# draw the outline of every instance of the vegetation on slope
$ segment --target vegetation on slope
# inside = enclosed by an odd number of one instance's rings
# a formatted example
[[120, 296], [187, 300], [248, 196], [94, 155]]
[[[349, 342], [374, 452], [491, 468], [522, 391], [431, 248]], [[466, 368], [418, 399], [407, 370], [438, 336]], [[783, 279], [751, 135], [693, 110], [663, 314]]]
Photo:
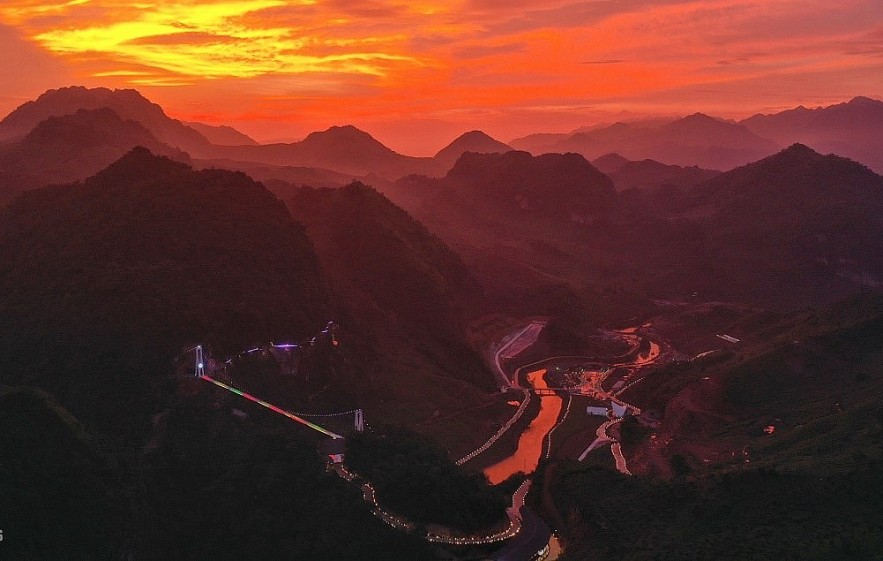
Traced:
[[45, 393], [34, 389], [0, 389], [0, 497], [0, 527], [3, 533], [0, 555], [7, 559], [30, 560], [61, 558], [74, 559], [109, 559], [118, 557], [125, 526], [123, 503], [110, 473], [113, 463], [99, 452], [95, 438], [66, 411]]
[[688, 484], [667, 484], [622, 475], [600, 467], [586, 467], [573, 463], [559, 470], [555, 481], [554, 496], [557, 508], [567, 514], [568, 526], [564, 533], [566, 552], [560, 559], [564, 561], [585, 561], [607, 559], [667, 561], [701, 559], [776, 561], [781, 560], [875, 560], [883, 551], [883, 480], [878, 463], [852, 473], [849, 477], [786, 473], [764, 470], [749, 470], [712, 477]]
[[[558, 465], [553, 493], [558, 511], [567, 514], [567, 554], [563, 560], [603, 559], [613, 555], [623, 559], [879, 559], [883, 551], [883, 401], [883, 296], [867, 294], [839, 303], [830, 310], [769, 317], [758, 325], [764, 335], [745, 337], [739, 348], [658, 370], [623, 397], [646, 408], [666, 404], [664, 417], [660, 421], [652, 454], [667, 454], [677, 484], [636, 477], [625, 478], [617, 474], [576, 464]], [[735, 445], [736, 458], [707, 464], [689, 451]]]
[[138, 149], [86, 182], [31, 191], [12, 203], [0, 220], [0, 358], [4, 365], [3, 382], [40, 384], [74, 412], [104, 429], [134, 429], [170, 392], [168, 373], [174, 359], [188, 343], [205, 342], [220, 354], [290, 334], [305, 337], [327, 321], [328, 309], [316, 258], [302, 228], [293, 221], [283, 205], [258, 184], [241, 174], [215, 170], [195, 172], [186, 166]]
[[465, 340], [465, 328], [469, 314], [474, 312], [481, 299], [480, 289], [457, 255], [422, 225], [373, 189], [358, 182], [341, 189], [300, 189], [287, 201], [293, 215], [304, 224], [332, 284], [351, 309], [357, 309], [363, 314], [372, 309], [383, 316], [383, 330], [399, 330], [427, 357], [451, 376], [465, 380], [485, 389], [493, 388], [492, 378]]
[[492, 487], [482, 473], [467, 473], [456, 466], [448, 457], [447, 453], [432, 442], [409, 431], [392, 427], [384, 427], [371, 432], [355, 435], [347, 441], [347, 463], [353, 470], [366, 478], [376, 489], [378, 500], [384, 507], [418, 524], [439, 524], [466, 532], [478, 531], [501, 525], [505, 518], [507, 498], [499, 488]]

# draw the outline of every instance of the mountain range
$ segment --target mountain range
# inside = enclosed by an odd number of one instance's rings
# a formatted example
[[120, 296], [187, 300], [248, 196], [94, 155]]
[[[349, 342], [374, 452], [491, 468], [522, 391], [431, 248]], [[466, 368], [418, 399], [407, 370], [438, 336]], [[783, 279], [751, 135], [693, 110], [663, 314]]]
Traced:
[[446, 173], [464, 153], [469, 152], [486, 154], [497, 153], [505, 153], [513, 150], [512, 147], [494, 139], [481, 131], [475, 130], [463, 134], [455, 139], [448, 145], [439, 151], [434, 157], [444, 169]]
[[757, 134], [783, 145], [803, 143], [822, 153], [832, 153], [853, 159], [868, 166], [878, 173], [883, 173], [883, 156], [878, 148], [883, 142], [883, 102], [865, 97], [856, 97], [848, 102], [810, 109], [801, 106], [793, 109], [774, 114], [753, 116], [740, 122]]
[[686, 167], [663, 164], [654, 160], [647, 159], [639, 161], [632, 161], [622, 157], [618, 154], [612, 153], [593, 160], [592, 164], [610, 178], [618, 191], [624, 191], [630, 189], [644, 190], [657, 189], [663, 187], [688, 188], [719, 175], [718, 171], [705, 169], [694, 166]]
[[605, 127], [571, 134], [564, 137], [546, 137], [553, 142], [546, 144], [536, 143], [536, 139], [522, 139], [522, 145], [530, 146], [533, 153], [552, 152], [577, 152], [591, 160], [613, 152], [632, 160], [652, 159], [669, 165], [696, 166], [712, 169], [724, 170], [756, 160], [775, 152], [779, 145], [753, 133], [746, 126], [720, 120], [701, 113], [697, 113], [662, 125], [618, 123]]
[[[503, 338], [528, 323], [545, 325], [541, 346], [550, 353], [582, 354], [592, 340], [619, 349], [621, 333], [652, 338], [664, 352], [622, 396], [645, 412], [612, 428], [637, 479], [612, 472], [614, 456], [602, 449], [610, 470], [557, 456], [550, 438], [528, 499], [567, 541], [562, 559], [744, 557], [749, 542], [757, 559], [833, 559], [842, 550], [869, 560], [879, 550], [880, 354], [883, 275], [883, 179], [856, 156], [861, 142], [871, 163], [879, 102], [863, 98], [829, 108], [801, 109], [734, 123], [699, 114], [668, 122], [619, 123], [502, 143], [477, 130], [465, 133], [429, 159], [400, 155], [355, 126], [335, 126], [292, 143], [262, 145], [233, 129], [177, 121], [133, 90], [67, 88], [48, 92], [0, 121], [0, 484], [0, 535], [15, 557], [394, 559], [485, 558], [494, 546], [444, 548], [385, 525], [365, 500], [374, 492], [339, 478], [316, 453], [318, 434], [193, 376], [193, 346], [200, 343], [216, 361], [277, 341], [297, 341], [310, 350], [294, 372], [283, 369], [272, 351], [251, 353], [221, 373], [242, 389], [299, 414], [364, 410], [370, 434], [353, 438], [359, 464], [407, 509], [417, 486], [455, 523], [463, 488], [492, 499], [498, 512], [523, 479], [519, 474], [493, 489], [473, 465], [463, 472], [451, 461], [477, 448], [512, 417], [515, 392], [500, 393], [492, 369]], [[587, 397], [570, 396], [557, 434], [596, 433], [579, 412]], [[544, 399], [532, 400], [514, 431], [528, 427]], [[823, 155], [813, 143], [842, 142], [839, 154]], [[546, 143], [553, 151], [535, 154], [510, 148]], [[352, 430], [351, 416], [325, 421]], [[333, 336], [310, 338], [334, 320]]]
[[569, 133], [537, 133], [510, 141], [510, 146], [537, 154], [548, 152], [575, 151], [592, 160], [609, 153], [618, 153], [631, 160], [651, 159], [667, 164], [725, 170], [757, 160], [793, 143], [802, 143], [821, 153], [832, 153], [853, 159], [870, 167], [878, 173], [883, 172], [883, 162], [876, 147], [880, 145], [883, 126], [883, 101], [859, 96], [847, 102], [824, 107], [806, 108], [802, 106], [773, 114], [758, 114], [737, 122], [718, 119], [699, 113], [669, 122], [654, 120], [616, 123], [600, 127], [582, 127]]
[[97, 109], [79, 109], [76, 113], [48, 118], [42, 121], [17, 142], [0, 146], [0, 205], [10, 201], [15, 194], [40, 186], [55, 183], [65, 183], [85, 179], [110, 165], [136, 146], [142, 146], [156, 153], [184, 162], [190, 162], [188, 154], [161, 142], [139, 122], [131, 119], [124, 120], [112, 109], [106, 107]]
[[[497, 153], [516, 148], [539, 154], [546, 152], [577, 152], [592, 161], [613, 151], [632, 161], [652, 160], [668, 165], [725, 170], [771, 155], [783, 146], [799, 141], [822, 152], [830, 151], [854, 159], [880, 171], [877, 155], [872, 147], [878, 143], [883, 117], [883, 103], [866, 97], [826, 108], [809, 109], [799, 108], [773, 115], [758, 115], [735, 124], [699, 113], [669, 122], [656, 120], [619, 123], [601, 127], [582, 127], [569, 134], [541, 134], [514, 140], [509, 146], [478, 131], [466, 132], [430, 158], [416, 158], [396, 153], [366, 133], [351, 126], [336, 126], [309, 134], [302, 142], [263, 145], [234, 129], [179, 121], [168, 117], [162, 109], [134, 90], [71, 87], [48, 91], [36, 99], [20, 106], [0, 122], [0, 142], [15, 144], [46, 119], [74, 114], [79, 110], [112, 109], [123, 121], [135, 120], [168, 148], [163, 149], [137, 135], [118, 143], [119, 156], [140, 140], [154, 152], [172, 154], [172, 148], [186, 152], [201, 167], [216, 166], [246, 170], [261, 169], [262, 180], [320, 179], [326, 185], [343, 185], [355, 178], [370, 182], [392, 181], [409, 174], [444, 176], [464, 152]], [[106, 157], [83, 166], [93, 173], [108, 164]], [[44, 181], [39, 176], [19, 179], [22, 186]], [[57, 180], [81, 179], [70, 174]]]
[[81, 109], [91, 110], [109, 108], [123, 119], [136, 121], [149, 131], [161, 142], [188, 152], [192, 157], [211, 144], [203, 135], [179, 121], [168, 117], [160, 106], [148, 100], [135, 90], [112, 90], [105, 88], [66, 87], [47, 91], [36, 99], [23, 104], [0, 121], [0, 140], [7, 141], [21, 138], [46, 119], [75, 113]]
[[717, 176], [683, 191], [666, 191], [643, 202], [653, 208], [651, 217], [629, 221], [619, 233], [620, 241], [607, 249], [612, 255], [626, 250], [641, 263], [640, 268], [652, 270], [660, 295], [685, 297], [696, 291], [705, 299], [727, 299], [780, 308], [832, 301], [861, 289], [879, 287], [883, 278], [883, 220], [883, 179], [861, 164], [833, 155], [824, 156], [798, 143], [777, 154]]
[[[8, 139], [34, 123], [34, 128], [0, 149], [5, 198], [37, 185], [83, 179], [137, 144], [186, 162], [188, 155], [162, 141], [195, 145], [196, 149], [229, 159], [192, 160], [198, 168], [243, 167], [283, 194], [300, 184], [338, 187], [359, 178], [371, 182], [453, 245], [486, 237], [512, 240], [515, 258], [525, 269], [569, 277], [577, 272], [566, 260], [597, 262], [587, 247], [604, 249], [609, 264], [628, 246], [646, 252], [660, 239], [686, 244], [652, 250], [646, 258], [669, 270], [658, 257], [686, 266], [673, 276], [668, 288], [694, 293], [675, 277], [686, 277], [688, 269], [713, 283], [714, 256], [730, 255], [726, 246], [693, 247], [693, 257], [669, 255], [675, 246], [687, 252], [688, 242], [679, 240], [710, 228], [701, 216], [713, 215], [720, 227], [745, 242], [750, 235], [735, 231], [777, 211], [776, 220], [762, 227], [766, 235], [809, 251], [821, 274], [835, 276], [823, 291], [830, 297], [852, 286], [873, 286], [881, 279], [876, 263], [863, 252], [872, 249], [876, 222], [850, 197], [848, 189], [835, 190], [836, 180], [873, 182], [875, 175], [866, 169], [866, 177], [836, 159], [827, 159], [809, 174], [800, 169], [784, 176], [775, 169], [786, 156], [715, 177], [715, 169], [661, 163], [666, 159], [634, 161], [627, 151], [618, 157], [600, 154], [595, 161], [609, 178], [576, 154], [529, 156], [474, 130], [461, 136], [432, 158], [411, 158], [392, 151], [366, 133], [350, 126], [333, 127], [292, 144], [223, 146], [212, 144], [196, 131], [171, 118], [136, 92], [71, 88], [51, 91], [13, 112], [0, 123], [0, 133]], [[848, 103], [821, 109], [786, 112], [774, 117], [756, 117], [737, 124], [697, 114], [661, 125], [655, 122], [621, 123], [576, 133], [554, 142], [561, 150], [572, 148], [592, 153], [620, 143], [652, 151], [663, 146], [673, 161], [678, 152], [726, 159], [731, 164], [774, 147], [750, 131], [748, 125], [765, 132], [804, 129], [835, 131], [861, 119], [864, 133], [873, 135], [874, 116], [882, 103], [859, 97]], [[548, 222], [575, 231], [601, 220], [617, 223], [606, 240], [574, 242], [570, 234], [550, 234]], [[41, 118], [84, 104], [94, 106], [105, 102], [127, 115], [144, 113], [146, 126], [126, 118], [112, 108], [84, 110], [58, 117]], [[785, 235], [781, 228], [809, 218], [819, 231]], [[817, 152], [793, 148], [783, 153], [809, 167]], [[849, 248], [831, 249], [851, 224], [857, 235], [847, 235]], [[771, 281], [757, 301], [767, 301], [782, 285]], [[754, 266], [777, 261], [765, 249]], [[823, 191], [805, 192], [813, 184], [828, 185]], [[756, 192], [766, 180], [777, 187]], [[406, 172], [411, 174], [393, 184], [388, 180]], [[628, 192], [616, 198], [609, 186]], [[825, 239], [826, 250], [809, 238]], [[453, 164], [440, 178], [437, 174], [452, 160]], [[785, 177], [803, 177], [799, 186]], [[701, 234], [707, 240], [721, 239], [715, 234]], [[595, 235], [583, 228], [586, 241]]]

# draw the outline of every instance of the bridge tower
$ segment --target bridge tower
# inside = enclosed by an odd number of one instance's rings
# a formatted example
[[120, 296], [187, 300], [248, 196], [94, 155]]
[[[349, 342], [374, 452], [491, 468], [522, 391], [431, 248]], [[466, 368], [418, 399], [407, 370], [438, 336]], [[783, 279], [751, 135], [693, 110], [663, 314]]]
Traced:
[[205, 367], [204, 354], [203, 349], [201, 345], [197, 345], [195, 349], [195, 375], [198, 379], [205, 375]]
[[357, 409], [355, 412], [355, 418], [354, 420], [355, 430], [360, 433], [364, 431], [364, 418], [362, 409]]

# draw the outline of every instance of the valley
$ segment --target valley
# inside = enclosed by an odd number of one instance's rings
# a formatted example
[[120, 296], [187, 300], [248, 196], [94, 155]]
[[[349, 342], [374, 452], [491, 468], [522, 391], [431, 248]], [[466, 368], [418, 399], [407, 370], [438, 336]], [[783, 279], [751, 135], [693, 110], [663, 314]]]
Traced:
[[[866, 163], [816, 151], [794, 127], [827, 147], [840, 133], [825, 136], [798, 113], [733, 122], [701, 114], [501, 142], [478, 130], [462, 134], [430, 158], [400, 155], [355, 126], [332, 126], [295, 142], [261, 143], [233, 129], [179, 121], [135, 91], [75, 87], [49, 91], [0, 120], [0, 494], [12, 498], [0, 505], [1, 554], [18, 559], [398, 559], [436, 561], [648, 559], [873, 559], [882, 550], [881, 494], [883, 363], [883, 178]], [[883, 102], [859, 98], [811, 113], [851, 121], [883, 113]]]

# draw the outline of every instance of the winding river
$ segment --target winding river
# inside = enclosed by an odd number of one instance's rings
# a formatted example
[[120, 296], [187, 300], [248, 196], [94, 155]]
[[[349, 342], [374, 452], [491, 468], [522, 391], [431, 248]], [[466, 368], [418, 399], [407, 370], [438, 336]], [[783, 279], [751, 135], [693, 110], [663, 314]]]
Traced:
[[[498, 484], [518, 471], [529, 474], [535, 471], [542, 453], [545, 436], [556, 423], [562, 407], [563, 399], [557, 395], [539, 395], [540, 407], [538, 415], [533, 419], [525, 431], [520, 435], [516, 452], [500, 462], [486, 468], [484, 472], [492, 484]], [[527, 373], [527, 379], [530, 385], [536, 390], [543, 390], [548, 388], [544, 376], [548, 370], [542, 369]]]
[[[650, 326], [646, 325], [617, 331], [624, 341], [630, 343], [632, 359], [620, 363], [601, 364], [589, 357], [551, 357], [532, 364], [534, 369], [527, 373], [526, 378], [535, 398], [539, 400], [539, 412], [520, 435], [515, 452], [497, 463], [484, 468], [484, 473], [492, 484], [498, 484], [518, 472], [531, 475], [535, 472], [542, 457], [547, 437], [560, 421], [564, 400], [558, 393], [546, 393], [550, 388], [544, 375], [559, 361], [569, 366], [573, 364], [575, 358], [583, 359], [597, 368], [586, 372], [582, 384], [571, 388], [555, 388], [551, 389], [594, 398], [602, 402], [610, 400], [622, 404], [611, 390], [605, 390], [600, 386], [616, 368], [624, 368], [627, 374], [617, 376], [621, 379], [615, 386], [620, 391], [640, 380], [630, 380], [643, 367], [656, 362], [663, 353], [663, 345], [650, 340], [648, 349], [635, 353], [641, 343], [641, 329]], [[544, 559], [551, 560], [556, 559], [561, 550], [557, 539], [553, 534], [549, 540]], [[501, 378], [514, 388], [519, 388], [517, 380], [510, 380], [500, 363], [500, 350], [496, 356], [496, 366]], [[619, 471], [629, 473], [618, 447], [612, 449]], [[528, 332], [526, 328], [515, 334], [513, 339], [503, 345], [503, 350], [521, 342], [517, 341]], [[482, 452], [490, 442], [458, 462], [467, 461]], [[602, 425], [603, 439], [609, 442], [616, 442], [606, 434], [606, 424]], [[535, 332], [531, 341], [536, 339]], [[589, 449], [596, 445], [592, 442]], [[510, 402], [513, 406], [519, 402]], [[502, 558], [510, 558], [505, 554]]]
[[[563, 399], [558, 395], [535, 395], [540, 405], [539, 412], [520, 436], [515, 453], [497, 463], [485, 468], [484, 472], [492, 484], [497, 484], [519, 471], [529, 475], [535, 471], [542, 456], [546, 437], [556, 424], [563, 406]], [[662, 346], [654, 341], [649, 341], [649, 348], [636, 354], [630, 361], [610, 364], [608, 368], [621, 367], [628, 369], [630, 378], [638, 369], [657, 362], [662, 352]], [[586, 379], [591, 391], [584, 389], [574, 392], [597, 397], [610, 399], [610, 393], [600, 390], [600, 385], [606, 377], [606, 371], [597, 370], [595, 378]], [[547, 372], [547, 368], [538, 368], [527, 374], [527, 380], [532, 389], [541, 393], [549, 388], [544, 376]], [[642, 338], [640, 334], [641, 329], [649, 325], [617, 330], [623, 337], [637, 346]], [[554, 357], [540, 363], [548, 368], [554, 365]], [[567, 362], [572, 363], [573, 357], [568, 357]], [[583, 357], [588, 361], [595, 361], [589, 357]]]

